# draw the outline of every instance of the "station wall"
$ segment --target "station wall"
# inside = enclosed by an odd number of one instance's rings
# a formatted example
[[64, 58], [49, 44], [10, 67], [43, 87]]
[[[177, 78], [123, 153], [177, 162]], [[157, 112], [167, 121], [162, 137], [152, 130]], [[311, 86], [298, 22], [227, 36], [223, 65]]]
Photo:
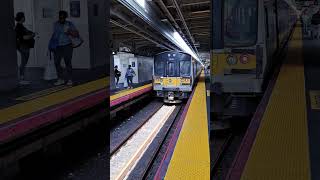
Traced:
[[129, 53], [119, 52], [118, 54], [113, 56], [114, 61], [114, 65], [113, 67], [117, 65], [118, 66], [118, 70], [121, 71], [121, 76], [119, 79], [119, 84], [123, 84], [124, 87], [127, 87], [127, 83], [125, 77], [126, 71], [129, 64], [131, 65], [136, 74], [136, 75], [133, 79], [133, 83], [142, 83], [147, 81], [152, 80], [153, 70], [154, 58], [152, 57], [135, 56], [134, 54]]
[[25, 26], [29, 29], [37, 33], [35, 48], [31, 50], [31, 55], [28, 63], [28, 67], [45, 67], [49, 58], [48, 53], [48, 43], [53, 31], [53, 25], [58, 19], [58, 14], [59, 10], [64, 10], [68, 12], [69, 16], [68, 20], [73, 22], [79, 31], [81, 36], [85, 40], [81, 47], [74, 49], [73, 56], [73, 68], [78, 69], [90, 69], [99, 66], [106, 65], [107, 57], [106, 44], [107, 36], [105, 19], [106, 15], [105, 9], [107, 4], [103, 1], [95, 0], [14, 0], [14, 7], [15, 13], [22, 11], [26, 14], [26, 21]]

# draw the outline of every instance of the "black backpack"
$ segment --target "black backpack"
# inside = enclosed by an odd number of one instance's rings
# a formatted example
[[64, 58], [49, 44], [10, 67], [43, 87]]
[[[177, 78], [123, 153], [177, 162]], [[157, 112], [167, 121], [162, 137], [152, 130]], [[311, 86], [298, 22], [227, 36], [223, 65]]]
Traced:
[[116, 72], [116, 76], [119, 77], [121, 76], [121, 73], [118, 69]]
[[316, 13], [318, 14], [313, 15], [312, 18], [311, 23], [314, 25], [319, 25], [320, 23], [320, 14]]

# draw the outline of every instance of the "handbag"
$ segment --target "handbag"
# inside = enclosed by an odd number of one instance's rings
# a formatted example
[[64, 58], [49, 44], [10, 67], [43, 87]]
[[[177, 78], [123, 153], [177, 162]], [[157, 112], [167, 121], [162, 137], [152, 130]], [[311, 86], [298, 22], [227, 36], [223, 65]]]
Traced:
[[49, 81], [49, 80], [53, 80], [58, 78], [57, 75], [57, 74], [54, 61], [50, 59], [49, 59], [45, 68], [44, 75], [43, 79]]
[[70, 30], [68, 31], [69, 37], [70, 38], [72, 42], [72, 46], [73, 48], [77, 48], [81, 46], [82, 45], [84, 41], [80, 36], [78, 31], [76, 30]]
[[73, 48], [77, 48], [81, 46], [82, 45], [84, 41], [83, 40], [80, 36], [78, 37], [74, 37], [70, 36], [70, 38], [72, 42], [72, 46]]

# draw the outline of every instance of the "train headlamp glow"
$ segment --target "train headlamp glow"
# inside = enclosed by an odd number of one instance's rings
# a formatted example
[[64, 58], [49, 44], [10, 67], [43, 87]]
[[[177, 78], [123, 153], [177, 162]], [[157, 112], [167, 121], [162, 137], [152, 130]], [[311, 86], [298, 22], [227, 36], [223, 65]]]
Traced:
[[226, 60], [228, 64], [229, 65], [233, 65], [237, 64], [237, 58], [235, 56], [229, 55], [231, 56], [228, 56]]

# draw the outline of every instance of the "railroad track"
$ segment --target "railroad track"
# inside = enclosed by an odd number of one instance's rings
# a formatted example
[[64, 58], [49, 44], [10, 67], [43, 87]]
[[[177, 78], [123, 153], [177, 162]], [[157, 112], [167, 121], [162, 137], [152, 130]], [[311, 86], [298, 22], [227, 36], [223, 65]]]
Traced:
[[[138, 125], [132, 129], [127, 129], [128, 133], [121, 137], [121, 139], [116, 142], [111, 144], [110, 150], [110, 154], [111, 156], [121, 148], [127, 141], [129, 139], [147, 122], [148, 122], [149, 119], [161, 108], [163, 104], [162, 105], [158, 105], [152, 106], [153, 110], [147, 114], [143, 117], [142, 121], [138, 122]], [[112, 135], [111, 138], [113, 138]]]
[[[130, 175], [134, 174], [136, 168], [141, 169], [141, 165], [138, 165], [141, 158], [146, 158], [143, 154], [148, 154], [149, 157], [146, 164], [149, 166], [152, 164], [152, 160], [156, 155], [161, 145], [162, 144], [158, 144], [158, 147], [154, 149], [151, 153], [144, 153], [149, 150], [149, 145], [153, 144], [154, 139], [160, 137], [157, 137], [159, 133], [170, 118], [172, 118], [173, 114], [177, 114], [177, 107], [180, 111], [181, 106], [171, 106], [163, 105], [157, 110], [148, 116], [145, 121], [138, 126], [130, 133], [120, 142], [115, 146], [111, 149], [110, 168], [110, 175], [111, 179], [127, 179]], [[141, 179], [147, 171], [148, 167], [145, 167], [145, 170], [139, 171], [140, 177]]]
[[211, 152], [211, 178], [219, 180], [225, 178], [227, 174], [230, 167], [231, 167], [235, 157], [237, 153], [244, 136], [247, 130], [248, 125], [251, 118], [244, 117], [246, 118], [240, 118], [234, 119], [231, 123], [231, 128], [226, 131], [216, 131], [213, 136], [212, 140], [210, 142]]
[[222, 160], [224, 156], [227, 149], [231, 142], [233, 137], [232, 133], [226, 133], [224, 134], [213, 138], [213, 143], [212, 141], [214, 152], [212, 153], [211, 170], [213, 173], [213, 174], [217, 171], [218, 167]]

